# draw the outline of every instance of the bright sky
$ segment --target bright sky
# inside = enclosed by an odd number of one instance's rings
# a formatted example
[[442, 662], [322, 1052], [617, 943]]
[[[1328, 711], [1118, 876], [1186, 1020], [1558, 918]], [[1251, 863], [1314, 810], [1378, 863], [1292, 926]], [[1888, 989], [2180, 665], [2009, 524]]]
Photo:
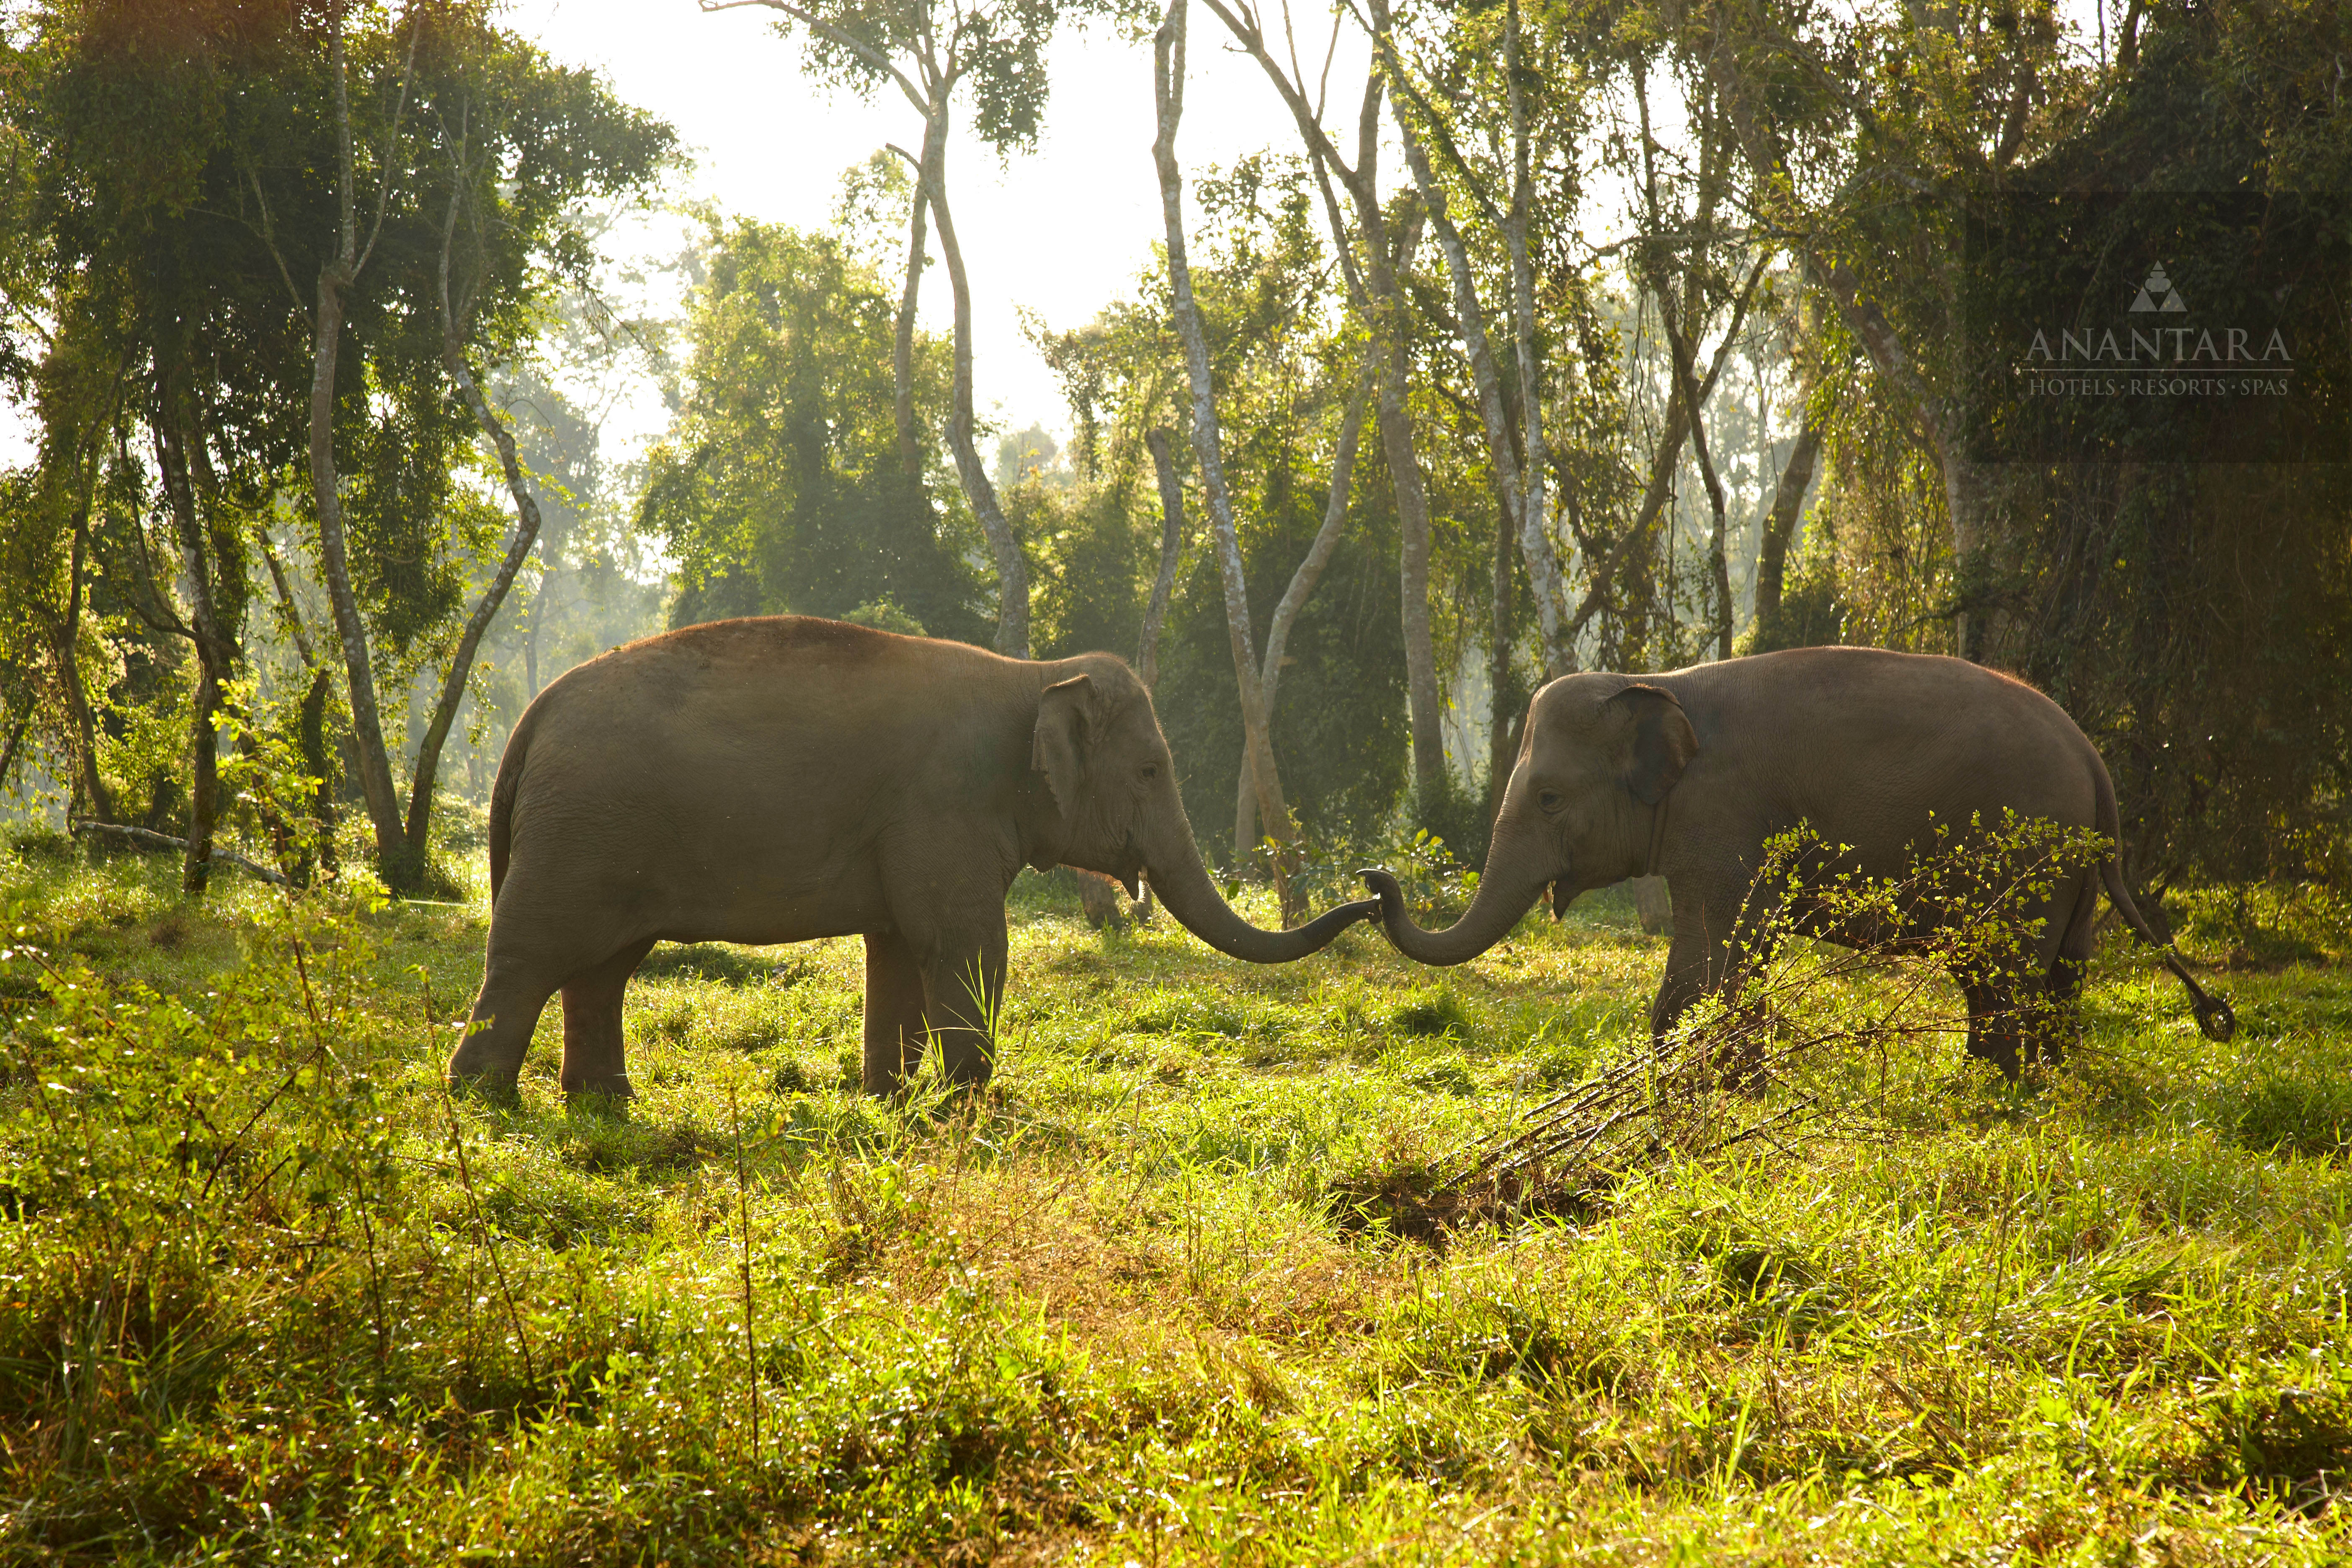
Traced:
[[[976, 397], [981, 412], [1010, 431], [1037, 422], [1066, 434], [1069, 416], [1055, 379], [1022, 334], [1017, 310], [1025, 307], [1055, 329], [1080, 325], [1132, 286], [1163, 232], [1150, 150], [1154, 131], [1150, 45], [1104, 35], [1063, 35], [1050, 56], [1051, 105], [1036, 150], [1004, 160], [962, 135], [949, 149], [949, 186], [973, 297]], [[920, 119], [896, 91], [869, 103], [824, 90], [800, 72], [800, 47], [773, 35], [773, 14], [756, 8], [704, 16], [693, 0], [513, 0], [501, 16], [504, 26], [539, 40], [555, 60], [599, 68], [621, 98], [669, 121], [697, 161], [674, 194], [712, 199], [729, 213], [815, 228], [831, 220], [843, 172], [889, 142], [919, 145]], [[1224, 46], [1214, 16], [1197, 4], [1192, 10], [1189, 82], [1178, 154], [1189, 183], [1204, 167], [1263, 147], [1297, 144], [1290, 118], [1255, 64]], [[608, 458], [658, 433], [666, 417], [650, 385], [606, 422]], [[1350, 26], [1330, 79], [1349, 113], [1361, 83], [1366, 51]], [[935, 262], [924, 281], [923, 324], [945, 336], [952, 323], [945, 267]], [[30, 433], [24, 411], [0, 405], [0, 464], [29, 460]], [[639, 234], [640, 244], [674, 252], [670, 235]], [[1319, 52], [1328, 35], [1301, 36], [1301, 50]], [[1310, 4], [1299, 15], [1303, 29], [1318, 13]]]
[[[950, 191], [974, 301], [975, 391], [981, 411], [1013, 430], [1035, 421], [1066, 431], [1069, 418], [1056, 381], [1022, 334], [1017, 310], [1026, 307], [1056, 329], [1080, 325], [1132, 286], [1163, 231], [1150, 149], [1154, 134], [1150, 45], [1098, 34], [1059, 37], [1050, 58], [1051, 105], [1036, 150], [1003, 161], [965, 135], [948, 153]], [[598, 68], [622, 99], [669, 120], [698, 161], [681, 193], [711, 198], [731, 214], [816, 227], [830, 220], [843, 172], [887, 143], [919, 145], [920, 118], [895, 89], [868, 102], [825, 90], [800, 72], [801, 46], [774, 36], [774, 14], [757, 7], [704, 16], [692, 0], [514, 0], [502, 16], [505, 26], [538, 39], [556, 61]], [[1296, 145], [1290, 118], [1254, 62], [1224, 47], [1213, 15], [1193, 6], [1191, 70], [1178, 153], [1187, 176], [1261, 147]], [[944, 265], [936, 262], [926, 276], [921, 319], [944, 336], [952, 316]], [[657, 430], [661, 411], [649, 400], [615, 415], [607, 435], [630, 442]], [[1365, 55], [1350, 35], [1332, 79], [1351, 109]]]

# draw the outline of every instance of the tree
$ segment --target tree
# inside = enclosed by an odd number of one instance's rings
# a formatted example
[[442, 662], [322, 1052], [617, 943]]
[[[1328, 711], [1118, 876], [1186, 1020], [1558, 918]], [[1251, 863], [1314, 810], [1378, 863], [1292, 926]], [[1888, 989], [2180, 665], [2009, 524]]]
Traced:
[[[1304, 913], [1303, 902], [1293, 898], [1290, 882], [1297, 830], [1283, 797], [1271, 743], [1264, 678], [1253, 648], [1247, 588], [1231, 491], [1225, 479], [1210, 356], [1198, 306], [1193, 297], [1181, 214], [1182, 181], [1174, 153], [1184, 88], [1186, 0], [1172, 0], [1155, 38], [1155, 98], [1158, 129], [1152, 150], [1161, 195], [1173, 321], [1183, 348], [1192, 402], [1191, 440], [1206, 494], [1223, 587], [1247, 750], [1244, 766], [1268, 835], [1275, 840], [1274, 875], [1286, 924], [1296, 923]], [[1241, 854], [1247, 834], [1236, 819], [1235, 852]]]
[[[332, 140], [318, 163], [335, 171], [332, 224], [299, 235], [273, 216], [268, 174], [257, 162], [247, 166], [263, 232], [290, 294], [296, 275], [314, 275], [309, 457], [320, 564], [344, 658], [353, 735], [380, 865], [394, 888], [415, 888], [425, 872], [437, 759], [482, 637], [537, 533], [536, 512], [502, 426], [474, 384], [468, 358], [500, 359], [528, 334], [532, 304], [552, 277], [578, 274], [589, 259], [572, 217], [581, 200], [644, 187], [662, 168], [673, 140], [667, 127], [618, 103], [587, 73], [553, 68], [532, 47], [499, 33], [468, 6], [411, 10], [399, 24], [361, 39], [372, 78], [355, 121], [344, 6], [335, 4], [307, 45], [324, 58], [323, 97]], [[360, 355], [345, 355], [347, 336], [363, 352], [368, 378], [405, 391], [394, 399], [405, 452], [388, 454], [382, 422], [363, 433], [397, 470], [377, 496], [397, 517], [404, 479], [420, 479], [427, 490], [445, 485], [460, 435], [442, 395], [444, 374], [460, 389], [467, 416], [494, 443], [519, 518], [512, 542], [448, 655], [446, 678], [416, 759], [404, 820], [395, 794], [376, 695], [370, 632], [355, 591], [338, 455], [338, 425], [364, 420], [368, 390]], [[355, 145], [362, 134], [373, 151], [373, 205], [362, 202]], [[366, 310], [351, 309], [381, 247], [383, 258]], [[445, 458], [440, 474], [415, 466], [419, 457]], [[452, 265], [465, 267], [456, 300], [449, 290]], [[393, 640], [404, 643], [416, 627], [394, 625]], [[320, 106], [290, 103], [289, 119]]]
[[[1415, 204], [1399, 220], [1385, 208], [1379, 188], [1378, 162], [1385, 79], [1377, 61], [1367, 76], [1359, 108], [1356, 159], [1349, 163], [1321, 124], [1319, 101], [1310, 100], [1304, 79], [1276, 63], [1255, 15], [1245, 5], [1206, 0], [1228, 30], [1258, 64], [1292, 115], [1322, 193], [1351, 300], [1380, 351], [1377, 416], [1401, 525], [1401, 617], [1406, 650], [1415, 789], [1423, 803], [1433, 803], [1446, 795], [1442, 704], [1429, 610], [1431, 514], [1414, 434], [1409, 382], [1412, 331], [1408, 300], [1399, 279], [1400, 258], [1409, 251], [1423, 214]], [[1335, 177], [1350, 199], [1355, 220], [1351, 232], [1328, 186]]]
[[[679, 409], [668, 437], [650, 453], [638, 526], [662, 538], [679, 563], [680, 591], [671, 618], [680, 625], [726, 615], [787, 612], [841, 617], [863, 605], [891, 601], [932, 635], [978, 641], [987, 635], [961, 540], [905, 481], [896, 442], [892, 293], [871, 266], [855, 258], [841, 237], [743, 220], [723, 226], [714, 222], [706, 238], [705, 281], [688, 301]], [[915, 406], [929, 415], [948, 403], [950, 372], [943, 345], [919, 335], [913, 346]]]
[[868, 94], [893, 85], [922, 118], [919, 154], [892, 146], [915, 172], [919, 186], [910, 205], [908, 271], [896, 321], [897, 425], [900, 466], [911, 475], [918, 464], [913, 430], [913, 326], [928, 220], [935, 218], [954, 302], [953, 376], [948, 439], [962, 489], [995, 557], [1000, 592], [996, 650], [1024, 658], [1029, 653], [1029, 583], [1025, 559], [976, 445], [970, 290], [948, 194], [945, 153], [958, 89], [967, 89], [974, 108], [974, 130], [986, 144], [1003, 153], [1034, 142], [1047, 101], [1048, 81], [1043, 56], [1056, 26], [1066, 17], [1126, 17], [1135, 10], [1126, 0], [999, 0], [995, 5], [937, 6], [932, 0], [887, 0], [879, 5], [829, 0], [699, 0], [705, 13], [761, 5], [782, 14], [777, 31], [787, 37], [793, 23], [808, 30], [811, 65], [822, 79]]
[[[1545, 507], [1550, 449], [1546, 433], [1532, 228], [1537, 219], [1533, 172], [1544, 154], [1525, 100], [1534, 72], [1524, 64], [1519, 0], [1508, 0], [1503, 16], [1500, 95], [1507, 110], [1507, 142], [1496, 138], [1507, 174], [1501, 181], [1473, 166], [1446, 118], [1418, 83], [1404, 56], [1386, 0], [1374, 0], [1370, 12], [1374, 45], [1392, 84], [1391, 106], [1411, 171], [1452, 280], [1455, 335], [1467, 358], [1506, 529], [1515, 534], [1534, 594], [1540, 634], [1542, 672], [1548, 679], [1576, 668], [1562, 579]], [[1508, 263], [1504, 314], [1519, 415], [1515, 430], [1472, 256], [1454, 218], [1446, 190], [1424, 142], [1433, 141], [1447, 154], [1448, 169], [1502, 241]], [[1477, 18], [1465, 16], [1448, 30], [1444, 43], [1456, 55], [1448, 76], [1460, 77], [1493, 58], [1492, 41]], [[1495, 595], [1497, 634], [1507, 624], [1508, 574], [1499, 567]], [[1499, 206], [1486, 186], [1508, 182], [1507, 206]], [[1456, 106], [1475, 96], [1457, 91]]]
[[[77, 665], [80, 590], [103, 441], [114, 438], [113, 482], [131, 489], [131, 510], [159, 512], [180, 570], [159, 574], [143, 518], [129, 526], [139, 547], [121, 592], [151, 626], [189, 644], [198, 666], [189, 719], [191, 773], [184, 889], [205, 889], [221, 803], [217, 742], [227, 692], [241, 670], [251, 521], [295, 450], [287, 377], [296, 365], [273, 325], [275, 283], [255, 236], [223, 214], [236, 205], [236, 145], [252, 129], [244, 93], [253, 77], [282, 64], [286, 34], [276, 19], [225, 5], [181, 7], [163, 18], [138, 5], [99, 4], [47, 10], [37, 16], [16, 123], [35, 160], [37, 218], [55, 275], [43, 413], [50, 494], [76, 498], [48, 509], [52, 519], [70, 518], [71, 562], [55, 644], [86, 770], [82, 794], [101, 817], [112, 815]], [[143, 473], [129, 454], [135, 436], [153, 464]]]

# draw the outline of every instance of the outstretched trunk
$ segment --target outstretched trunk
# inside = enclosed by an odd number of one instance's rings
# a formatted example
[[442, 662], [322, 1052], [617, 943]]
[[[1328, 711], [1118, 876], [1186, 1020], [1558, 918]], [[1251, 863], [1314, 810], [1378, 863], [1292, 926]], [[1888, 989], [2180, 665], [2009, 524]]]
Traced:
[[1170, 843], [1150, 860], [1147, 875], [1159, 901], [1188, 930], [1222, 953], [1255, 963], [1288, 963], [1320, 952], [1349, 926], [1372, 916], [1378, 908], [1369, 900], [1342, 905], [1301, 926], [1283, 931], [1269, 931], [1248, 923], [1226, 903], [1213, 881], [1186, 822], [1180, 816]]
[[1405, 910], [1402, 891], [1393, 875], [1382, 869], [1364, 872], [1367, 886], [1380, 898], [1381, 924], [1392, 943], [1406, 956], [1424, 964], [1444, 966], [1464, 963], [1486, 952], [1506, 937], [1542, 893], [1549, 879], [1530, 876], [1524, 868], [1546, 862], [1520, 852], [1498, 826], [1471, 906], [1453, 926], [1434, 932], [1416, 925]]

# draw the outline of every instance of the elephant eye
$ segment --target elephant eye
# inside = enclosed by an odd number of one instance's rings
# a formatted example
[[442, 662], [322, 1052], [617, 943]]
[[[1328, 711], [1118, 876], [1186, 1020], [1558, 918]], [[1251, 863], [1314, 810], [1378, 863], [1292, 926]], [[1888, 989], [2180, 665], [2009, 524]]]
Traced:
[[1538, 795], [1538, 805], [1547, 812], [1558, 809], [1562, 803], [1562, 798], [1556, 791], [1545, 790]]
[[1159, 770], [1157, 763], [1146, 763], [1141, 769], [1141, 775], [1144, 780], [1149, 781], [1154, 779], [1158, 776]]

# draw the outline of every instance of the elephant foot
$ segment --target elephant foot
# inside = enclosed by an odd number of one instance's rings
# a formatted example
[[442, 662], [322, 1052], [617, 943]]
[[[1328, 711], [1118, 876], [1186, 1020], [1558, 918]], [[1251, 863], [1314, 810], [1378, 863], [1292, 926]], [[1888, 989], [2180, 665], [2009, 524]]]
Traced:
[[567, 1108], [576, 1111], [583, 1110], [625, 1118], [626, 1103], [635, 1097], [634, 1088], [625, 1072], [563, 1083], [562, 1087]]
[[446, 1077], [447, 1090], [453, 1097], [473, 1100], [500, 1110], [511, 1110], [520, 1107], [521, 1100], [519, 1087], [519, 1076], [488, 1071], [466, 1071], [453, 1065]]

